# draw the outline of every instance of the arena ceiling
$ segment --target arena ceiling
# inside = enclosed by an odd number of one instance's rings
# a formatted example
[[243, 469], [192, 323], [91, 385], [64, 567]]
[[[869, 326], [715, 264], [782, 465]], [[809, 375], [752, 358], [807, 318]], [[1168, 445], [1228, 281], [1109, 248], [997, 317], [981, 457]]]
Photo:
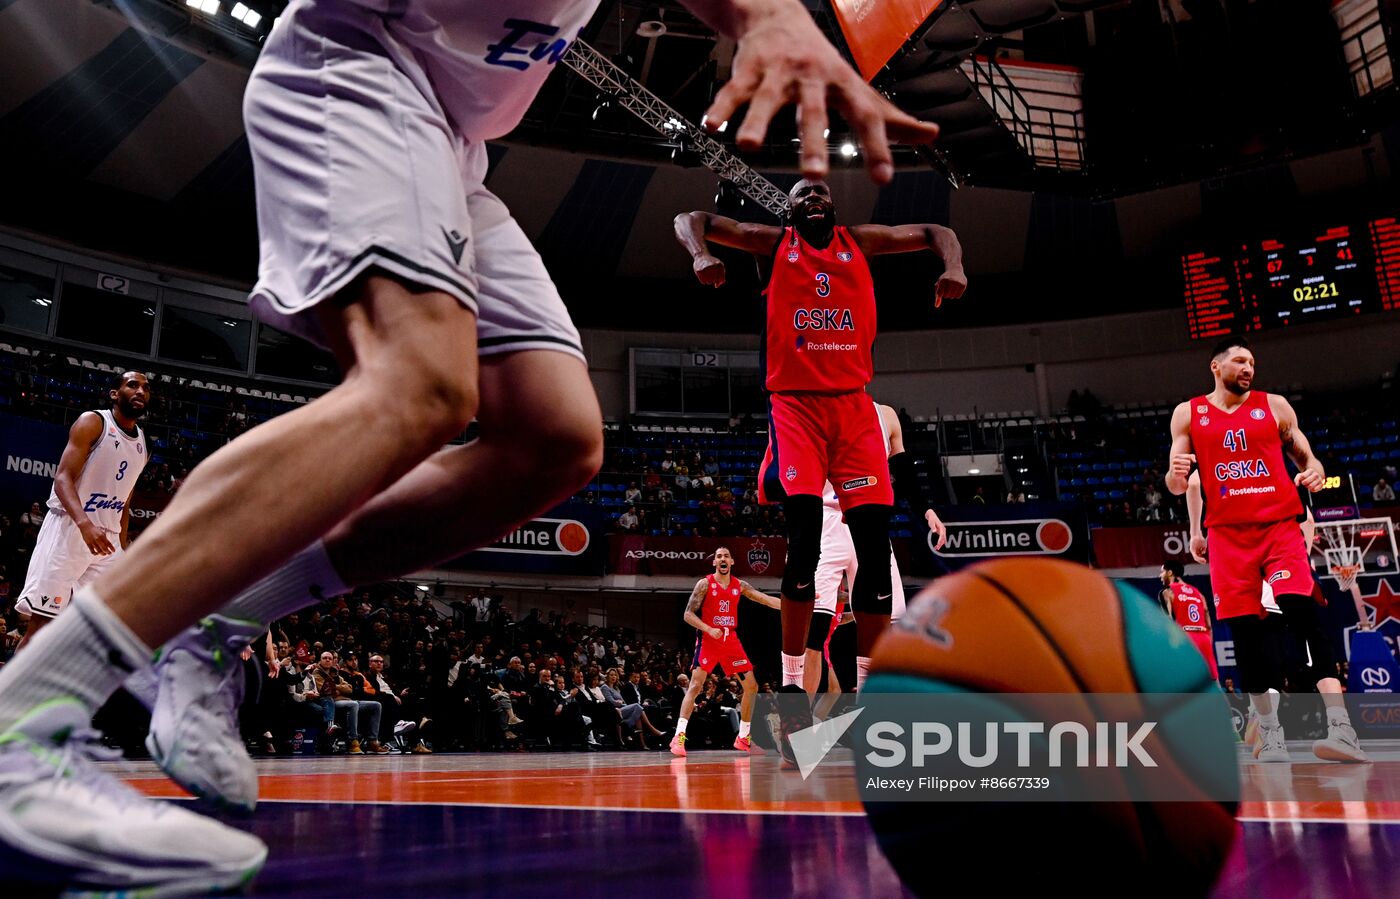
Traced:
[[[900, 190], [859, 197], [872, 216], [949, 222], [960, 206], [949, 199], [948, 170], [991, 192], [992, 203], [1029, 210], [1030, 232], [1062, 233], [1063, 212], [1037, 216], [1035, 208], [1072, 209], [1084, 232], [1119, 239], [1110, 198], [1367, 144], [1372, 133], [1395, 128], [1394, 87], [1357, 104], [1333, 47], [1335, 27], [1324, 0], [947, 0], [875, 81], [899, 106], [944, 125], [942, 162], [908, 151], [900, 153]], [[192, 11], [183, 0], [0, 0], [0, 152], [8, 182], [0, 223], [91, 248], [166, 261], [246, 282], [257, 254], [252, 217], [251, 166], [240, 120], [241, 92], [261, 39], [285, 0], [247, 0], [264, 18], [257, 28]], [[648, 208], [653, 194], [687, 156], [618, 109], [604, 107], [597, 90], [561, 66], [508, 143], [492, 153], [497, 164], [514, 150], [562, 149], [590, 157], [569, 179], [540, 176], [556, 193], [532, 235], [547, 245], [570, 246], [569, 234], [621, 229], [603, 258], [623, 258], [629, 221], [611, 221]], [[583, 37], [690, 119], [697, 120], [726, 73], [733, 47], [712, 35], [679, 4], [605, 0]], [[1090, 166], [1071, 173], [1036, 170], [970, 84], [962, 65], [974, 55], [1082, 71]], [[791, 124], [784, 118], [752, 163], [779, 179], [794, 160]], [[842, 38], [824, 0], [805, 1], [837, 42]], [[1029, 237], [1010, 255], [1028, 261], [1038, 256]], [[708, 198], [686, 181], [689, 201]], [[833, 123], [832, 144], [844, 138], [840, 121]]]

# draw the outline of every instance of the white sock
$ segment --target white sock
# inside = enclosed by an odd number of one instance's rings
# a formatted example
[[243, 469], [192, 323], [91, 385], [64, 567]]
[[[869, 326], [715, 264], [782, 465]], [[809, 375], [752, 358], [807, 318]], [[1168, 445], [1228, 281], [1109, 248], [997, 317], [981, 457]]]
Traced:
[[857, 656], [856, 663], [856, 688], [858, 693], [862, 691], [867, 677], [871, 661], [870, 657]]
[[1329, 726], [1342, 725], [1350, 726], [1349, 713], [1345, 706], [1328, 706], [1326, 712], [1327, 720]]
[[1261, 713], [1259, 716], [1259, 724], [1261, 728], [1270, 729], [1279, 727], [1279, 721], [1276, 709], [1266, 715]]
[[746, 739], [749, 737], [751, 728], [751, 721], [741, 721], [739, 726], [738, 739]]
[[781, 653], [783, 673], [782, 686], [795, 685], [800, 687], [802, 684], [805, 665], [805, 654], [792, 655]]
[[158, 680], [152, 668], [143, 667], [132, 673], [121, 685], [149, 711], [154, 709], [158, 694]]
[[688, 723], [688, 717], [678, 717], [675, 735], [678, 736], [685, 734]]
[[89, 587], [75, 593], [70, 609], [42, 629], [0, 672], [0, 732], [6, 730], [39, 704], [59, 698], [76, 698], [94, 712], [115, 692], [123, 679], [135, 672], [150, 667], [152, 653]]
[[281, 567], [244, 591], [219, 610], [219, 615], [251, 621], [266, 625], [286, 615], [321, 601], [346, 593], [349, 588], [332, 566], [322, 541], [318, 539]]

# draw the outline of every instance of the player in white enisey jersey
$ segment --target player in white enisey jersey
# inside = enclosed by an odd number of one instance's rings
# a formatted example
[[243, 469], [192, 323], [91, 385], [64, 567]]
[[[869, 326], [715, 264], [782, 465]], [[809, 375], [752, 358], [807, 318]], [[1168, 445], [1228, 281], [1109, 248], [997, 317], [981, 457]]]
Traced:
[[148, 459], [146, 439], [137, 422], [149, 403], [150, 391], [146, 375], [130, 370], [120, 375], [109, 393], [110, 408], [84, 412], [71, 427], [47, 503], [49, 513], [43, 521], [15, 611], [28, 620], [21, 648], [65, 607], [76, 588], [92, 582], [121, 555], [128, 542], [129, 498]]
[[[255, 837], [169, 803], [147, 801], [95, 766], [88, 716], [129, 674], [150, 670], [155, 646], [160, 691], [146, 745], [164, 770], [195, 794], [247, 810], [256, 802], [257, 772], [238, 738], [235, 716], [242, 680], [236, 655], [275, 618], [354, 585], [395, 578], [488, 543], [583, 487], [602, 464], [602, 418], [576, 332], [540, 258], [502, 202], [485, 187], [485, 141], [510, 131], [598, 4], [587, 0], [292, 0], [270, 31], [247, 84], [244, 114], [256, 188], [261, 270], [250, 301], [262, 317], [332, 348], [346, 376], [336, 389], [239, 437], [196, 467], [164, 513], [99, 581], [78, 591], [66, 612], [0, 673], [0, 868], [27, 878], [63, 881], [90, 890], [210, 891], [246, 883], [264, 863], [268, 849]], [[758, 149], [777, 110], [796, 103], [803, 175], [814, 179], [826, 174], [828, 105], [851, 125], [873, 179], [884, 184], [894, 175], [889, 139], [929, 142], [938, 129], [900, 112], [868, 86], [826, 41], [801, 0], [683, 0], [706, 23], [737, 42], [730, 80], [707, 111], [714, 130], [748, 105], [734, 138], [744, 150]], [[481, 438], [466, 446], [443, 447], [475, 419]]]

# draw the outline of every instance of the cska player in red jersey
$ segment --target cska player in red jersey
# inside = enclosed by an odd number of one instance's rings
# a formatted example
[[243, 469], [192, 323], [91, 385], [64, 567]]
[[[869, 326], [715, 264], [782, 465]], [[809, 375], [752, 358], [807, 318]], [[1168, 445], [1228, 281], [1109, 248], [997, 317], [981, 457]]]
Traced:
[[684, 757], [688, 721], [709, 673], [721, 666], [725, 674], [739, 679], [743, 689], [740, 711], [740, 728], [733, 748], [746, 752], [762, 753], [760, 749], [750, 743], [750, 728], [757, 687], [752, 665], [737, 635], [739, 601], [746, 598], [777, 609], [781, 601], [730, 575], [733, 562], [729, 548], [719, 547], [713, 557], [714, 572], [697, 582], [682, 619], [698, 631], [689, 686], [679, 711], [675, 736], [669, 745], [673, 754]]
[[1204, 657], [1213, 678], [1219, 679], [1212, 637], [1210, 620], [1205, 597], [1194, 587], [1183, 580], [1184, 567], [1180, 561], [1172, 559], [1164, 562], [1158, 575], [1164, 587], [1161, 594], [1161, 600], [1168, 614], [1195, 644]]
[[[1291, 761], [1268, 688], [1282, 686], [1278, 660], [1267, 650], [1267, 626], [1260, 588], [1261, 580], [1271, 585], [1285, 620], [1316, 649], [1311, 670], [1321, 673], [1316, 685], [1327, 706], [1328, 736], [1314, 743], [1313, 753], [1325, 760], [1352, 762], [1367, 761], [1348, 716], [1329, 641], [1322, 632], [1312, 605], [1312, 571], [1298, 518], [1304, 512], [1294, 484], [1315, 492], [1323, 488], [1324, 471], [1298, 424], [1296, 413], [1284, 397], [1251, 390], [1256, 359], [1245, 337], [1230, 337], [1214, 347], [1210, 366], [1215, 383], [1213, 392], [1178, 405], [1171, 420], [1172, 448], [1166, 484], [1173, 494], [1185, 494], [1193, 465], [1199, 466], [1202, 491], [1207, 499], [1206, 519], [1210, 572], [1218, 619], [1230, 621], [1242, 689], [1251, 695], [1260, 716], [1260, 738], [1255, 754], [1262, 761]], [[1283, 460], [1286, 451], [1300, 471], [1290, 480]]]
[[934, 224], [837, 226], [831, 191], [825, 181], [801, 180], [790, 190], [786, 227], [741, 222], [701, 211], [679, 214], [674, 221], [677, 239], [691, 253], [695, 275], [705, 285], [720, 286], [725, 280], [724, 263], [709, 252], [708, 242], [751, 252], [768, 268], [764, 344], [765, 386], [769, 393], [769, 443], [760, 475], [760, 501], [782, 504], [788, 528], [788, 556], [782, 584], [782, 652], [784, 688], [801, 688], [822, 529], [822, 491], [827, 480], [835, 489], [863, 576], [853, 586], [851, 601], [857, 623], [858, 688], [875, 642], [889, 624], [892, 593], [889, 566], [889, 521], [893, 498], [890, 475], [912, 478], [888, 459], [876, 406], [865, 390], [873, 374], [871, 350], [877, 328], [873, 281], [866, 259], [873, 255], [931, 250], [943, 260], [945, 271], [934, 286], [935, 303], [961, 296], [966, 287], [959, 242], [950, 229]]

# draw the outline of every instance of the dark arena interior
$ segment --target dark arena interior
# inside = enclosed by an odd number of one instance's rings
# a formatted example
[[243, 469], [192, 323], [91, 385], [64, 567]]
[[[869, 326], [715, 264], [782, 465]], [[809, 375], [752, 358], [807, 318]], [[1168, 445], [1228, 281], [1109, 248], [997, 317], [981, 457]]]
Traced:
[[[0, 0], [0, 521], [0, 895], [513, 896], [876, 897], [1060, 888], [1222, 898], [1400, 896], [1400, 580], [1395, 483], [1400, 465], [1400, 2], [1359, 0]], [[1068, 726], [1098, 749], [1060, 755]]]

